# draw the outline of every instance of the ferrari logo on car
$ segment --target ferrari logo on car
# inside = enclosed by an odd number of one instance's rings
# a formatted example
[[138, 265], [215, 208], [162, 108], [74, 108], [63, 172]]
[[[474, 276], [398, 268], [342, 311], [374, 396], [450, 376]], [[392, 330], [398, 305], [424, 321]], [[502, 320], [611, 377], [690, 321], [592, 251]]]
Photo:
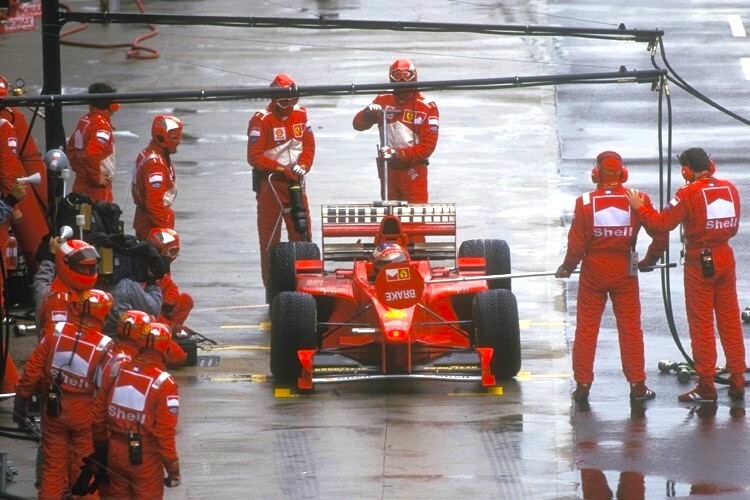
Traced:
[[393, 281], [410, 280], [410, 273], [409, 268], [392, 268], [390, 269], [385, 269], [386, 277], [387, 281]]

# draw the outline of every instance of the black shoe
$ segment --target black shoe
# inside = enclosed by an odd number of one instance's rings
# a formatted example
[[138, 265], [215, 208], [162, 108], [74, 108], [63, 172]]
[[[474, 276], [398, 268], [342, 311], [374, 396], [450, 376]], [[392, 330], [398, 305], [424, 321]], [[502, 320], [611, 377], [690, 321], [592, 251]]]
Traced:
[[576, 389], [573, 393], [573, 398], [576, 403], [580, 405], [587, 405], [590, 391], [591, 384], [577, 383]]

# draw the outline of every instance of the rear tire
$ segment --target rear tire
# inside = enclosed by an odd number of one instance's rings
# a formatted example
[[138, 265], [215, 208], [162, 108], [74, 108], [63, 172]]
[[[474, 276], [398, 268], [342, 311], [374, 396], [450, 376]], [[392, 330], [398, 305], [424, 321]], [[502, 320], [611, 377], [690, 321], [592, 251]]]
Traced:
[[271, 248], [269, 276], [266, 291], [266, 303], [271, 305], [276, 295], [284, 291], [296, 291], [296, 274], [295, 265], [297, 260], [320, 260], [320, 251], [316, 243], [310, 242], [282, 242], [275, 245]]
[[508, 379], [517, 375], [520, 370], [521, 364], [520, 331], [517, 302], [515, 296], [508, 290], [499, 289], [480, 292], [474, 298], [472, 306], [474, 325], [478, 347], [490, 347], [494, 349], [491, 365], [492, 372], [498, 379]]
[[[506, 241], [497, 239], [477, 239], [462, 242], [459, 248], [459, 257], [483, 257], [486, 261], [486, 274], [491, 275], [502, 275], [511, 273], [511, 259], [509, 247]], [[494, 280], [487, 281], [489, 289], [502, 289], [511, 290], [511, 278], [506, 279]]]
[[316, 336], [316, 304], [313, 296], [306, 293], [284, 291], [277, 295], [271, 307], [271, 318], [272, 322], [271, 337], [270, 364], [271, 372], [275, 380], [281, 383], [296, 384], [301, 372], [301, 366], [297, 353], [298, 349], [317, 349]]

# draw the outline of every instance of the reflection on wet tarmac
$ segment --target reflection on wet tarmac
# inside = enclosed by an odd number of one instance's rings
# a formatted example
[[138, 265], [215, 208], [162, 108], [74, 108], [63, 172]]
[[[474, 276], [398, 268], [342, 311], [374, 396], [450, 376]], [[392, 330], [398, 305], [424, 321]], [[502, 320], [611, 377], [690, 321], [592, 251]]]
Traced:
[[[703, 460], [709, 469], [711, 460], [723, 460], [727, 457], [715, 457], [699, 444], [709, 439], [714, 439], [732, 429], [744, 433], [746, 410], [744, 406], [733, 405], [728, 408], [721, 408], [716, 404], [703, 404], [685, 408], [684, 419], [676, 421], [672, 438], [688, 445], [692, 445], [684, 458], [686, 466], [684, 471], [664, 470], [654, 458], [666, 450], [654, 450], [659, 444], [659, 437], [649, 435], [647, 412], [647, 403], [630, 403], [630, 417], [618, 420], [607, 420], [612, 416], [609, 408], [602, 418], [589, 406], [577, 406], [572, 417], [577, 430], [576, 441], [576, 462], [579, 473], [577, 494], [579, 498], [596, 500], [617, 498], [623, 499], [673, 498], [697, 495], [707, 495], [719, 498], [747, 498], [750, 493], [746, 488], [718, 479], [700, 479], [711, 474], [696, 475], [690, 482], [666, 476], [662, 473], [692, 477], [688, 463], [695, 460]], [[662, 421], [655, 433], [663, 432]]]

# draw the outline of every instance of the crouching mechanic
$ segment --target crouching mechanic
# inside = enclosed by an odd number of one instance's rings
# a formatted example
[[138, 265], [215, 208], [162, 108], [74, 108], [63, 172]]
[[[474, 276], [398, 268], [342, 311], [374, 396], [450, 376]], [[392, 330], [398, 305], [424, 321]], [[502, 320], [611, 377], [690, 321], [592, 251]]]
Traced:
[[[630, 210], [626, 196], [627, 189], [622, 185], [627, 179], [627, 171], [619, 154], [610, 150], [597, 155], [590, 177], [598, 188], [577, 198], [572, 222], [569, 230], [567, 251], [563, 262], [554, 276], [567, 279], [582, 261], [578, 290], [576, 327], [572, 361], [576, 387], [573, 397], [578, 404], [586, 404], [594, 377], [593, 368], [601, 318], [609, 295], [616, 320], [623, 373], [630, 384], [630, 400], [645, 400], [655, 398], [655, 393], [646, 386], [645, 362], [638, 276], [631, 270], [631, 261], [641, 224], [638, 214]], [[644, 258], [638, 263], [638, 267], [654, 266], [662, 256], [668, 243], [668, 233], [647, 228], [647, 232], [653, 239]], [[644, 202], [652, 205], [646, 196]]]
[[[281, 219], [286, 226], [289, 241], [309, 241], [311, 233], [308, 201], [301, 181], [312, 167], [315, 154], [315, 140], [305, 108], [297, 105], [298, 98], [273, 98], [265, 110], [255, 113], [248, 125], [247, 161], [252, 168], [253, 180], [253, 190], [256, 194], [257, 206], [257, 223], [260, 247], [262, 281], [266, 286], [270, 262], [270, 249], [281, 240]], [[291, 211], [292, 198], [290, 192], [293, 186], [298, 190], [308, 223], [304, 234], [299, 234], [295, 227]], [[292, 88], [297, 85], [290, 76], [282, 73], [276, 76], [271, 84], [271, 88]], [[272, 173], [271, 184], [268, 178]]]
[[155, 228], [149, 234], [148, 241], [155, 246], [165, 261], [166, 271], [164, 277], [157, 281], [162, 290], [163, 299], [161, 312], [157, 321], [168, 324], [175, 335], [180, 335], [184, 324], [194, 305], [193, 296], [181, 292], [178, 286], [171, 277], [171, 265], [180, 253], [180, 239], [178, 233], [168, 228]]
[[164, 486], [173, 487], [179, 486], [181, 479], [175, 438], [179, 411], [179, 399], [177, 382], [165, 370], [164, 357], [171, 338], [171, 333], [166, 325], [159, 323], [151, 323], [149, 328], [143, 329], [134, 337], [141, 350], [132, 361], [124, 365], [109, 387], [103, 387], [97, 394], [93, 409], [93, 434], [96, 453], [88, 459], [89, 463], [105, 464], [109, 481], [107, 497], [150, 500], [164, 497]]
[[[161, 287], [157, 283], [165, 274], [165, 266], [164, 261], [154, 246], [147, 242], [143, 242], [148, 251], [145, 258], [148, 264], [148, 279], [143, 283], [136, 281], [134, 277], [121, 276], [114, 284], [110, 283], [106, 285], [107, 290], [111, 293], [114, 299], [114, 304], [104, 326], [104, 332], [114, 338], [118, 335], [118, 325], [124, 312], [132, 310], [141, 311], [154, 318], [161, 313], [163, 298]], [[178, 367], [184, 365], [187, 359], [187, 354], [177, 343], [172, 341], [166, 351], [167, 357], [167, 366], [172, 367]]]
[[43, 456], [43, 463], [38, 498], [65, 498], [77, 477], [84, 457], [93, 452], [91, 409], [97, 384], [98, 372], [113, 347], [112, 339], [100, 333], [105, 319], [112, 305], [112, 298], [109, 293], [92, 289], [81, 294], [76, 303], [76, 310], [70, 322], [57, 323], [52, 332], [44, 336], [31, 354], [17, 387], [14, 402], [13, 421], [22, 425], [26, 422], [28, 400], [38, 387], [44, 388], [43, 401], [41, 452]]

